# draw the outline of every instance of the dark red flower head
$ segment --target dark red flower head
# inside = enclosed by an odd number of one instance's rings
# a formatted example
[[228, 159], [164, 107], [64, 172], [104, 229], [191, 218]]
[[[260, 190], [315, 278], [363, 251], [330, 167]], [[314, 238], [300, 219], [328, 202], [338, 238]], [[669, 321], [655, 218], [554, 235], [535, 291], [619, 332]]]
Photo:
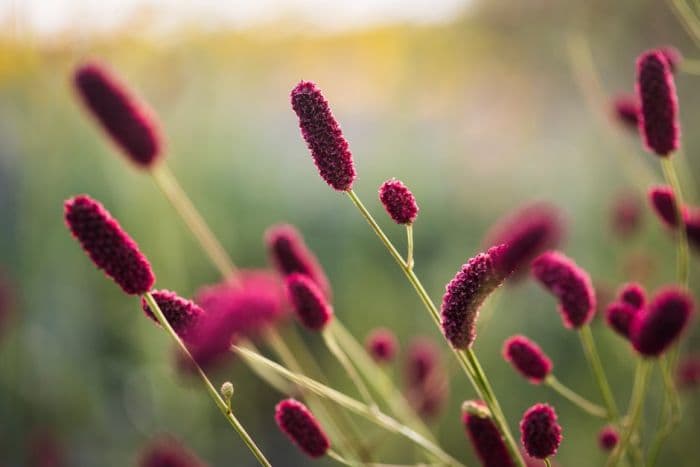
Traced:
[[96, 62], [90, 62], [81, 66], [75, 71], [74, 84], [84, 104], [114, 141], [133, 162], [140, 166], [148, 168], [152, 167], [163, 152], [163, 142], [155, 114], [144, 102], [140, 100], [118, 79], [114, 73], [105, 66]]
[[[152, 291], [152, 295], [170, 325], [177, 334], [184, 340], [188, 340], [192, 336], [197, 325], [204, 312], [201, 308], [194, 303], [179, 296], [175, 293], [167, 290]], [[142, 308], [148, 317], [158, 324], [158, 320], [150, 308], [144, 297], [141, 301]]]
[[280, 274], [284, 277], [294, 273], [300, 273], [310, 277], [323, 292], [330, 298], [331, 290], [329, 282], [315, 255], [308, 249], [300, 233], [292, 225], [277, 225], [268, 229], [265, 234], [265, 241], [271, 261]]
[[654, 186], [648, 190], [648, 197], [652, 208], [663, 224], [671, 228], [676, 228], [678, 225], [678, 218], [676, 210], [676, 203], [675, 196], [672, 189], [667, 186]]
[[672, 46], [663, 46], [655, 49], [662, 54], [666, 60], [672, 73], [676, 73], [680, 64], [683, 60], [683, 56], [679, 50]]
[[65, 201], [64, 206], [64, 213], [65, 221], [69, 229], [98, 268], [104, 270], [106, 274], [118, 283], [127, 294], [140, 295], [150, 290], [155, 282], [155, 278], [150, 265], [145, 256], [139, 251], [138, 246], [121, 227], [118, 223], [100, 203], [86, 195], [80, 195]]
[[676, 90], [671, 68], [665, 55], [661, 52], [652, 50], [644, 53], [637, 59], [637, 94], [641, 103], [641, 108], [639, 126], [646, 148], [660, 156], [666, 157], [679, 148], [680, 126], [678, 119], [678, 106]]
[[505, 244], [490, 248], [487, 252], [479, 254], [469, 260], [446, 286], [446, 292], [443, 297], [441, 311], [443, 333], [452, 346], [459, 349], [466, 349], [471, 345], [476, 337], [476, 321], [479, 309], [486, 298], [497, 288], [502, 284], [510, 271], [505, 272], [501, 257], [502, 253], [506, 250]]
[[431, 418], [436, 416], [447, 401], [449, 396], [449, 386], [446, 371], [442, 364], [439, 349], [433, 341], [423, 338], [416, 338], [407, 347], [404, 375], [406, 382], [406, 396], [409, 403], [419, 415], [425, 418]]
[[398, 224], [412, 224], [415, 220], [419, 211], [418, 206], [414, 197], [410, 190], [400, 181], [396, 179], [391, 179], [386, 181], [380, 186], [379, 193], [379, 198], [385, 209], [392, 219]]
[[691, 209], [686, 209], [684, 212], [684, 223], [688, 241], [691, 247], [693, 247], [696, 251], [700, 249], [700, 209], [695, 208]]
[[162, 436], [150, 442], [143, 450], [140, 456], [138, 467], [205, 467], [206, 464], [202, 461], [192, 452], [186, 448], [177, 440], [168, 436]]
[[541, 383], [552, 372], [552, 362], [538, 345], [525, 337], [520, 335], [516, 335], [506, 340], [503, 350], [503, 355], [506, 361], [510, 362], [516, 370], [531, 382], [537, 384]]
[[501, 260], [506, 270], [512, 270], [514, 279], [521, 277], [527, 272], [527, 268], [532, 260], [539, 254], [548, 249], [555, 248], [560, 244], [564, 236], [564, 227], [561, 212], [554, 206], [546, 203], [538, 202], [521, 207], [502, 218], [489, 230], [485, 237], [484, 244], [488, 247], [502, 245], [507, 247], [501, 254]]
[[633, 131], [637, 132], [639, 120], [640, 108], [639, 99], [634, 95], [628, 95], [620, 95], [614, 98], [612, 104], [613, 116], [620, 125]]
[[643, 287], [639, 283], [631, 282], [623, 285], [618, 292], [618, 299], [622, 302], [626, 303], [638, 310], [643, 308], [646, 303], [646, 293]]
[[526, 410], [520, 423], [521, 439], [523, 445], [528, 455], [540, 459], [544, 459], [555, 454], [560, 444], [562, 437], [561, 432], [561, 428], [557, 421], [557, 416], [554, 408], [547, 404], [537, 404]]
[[680, 388], [688, 390], [698, 387], [700, 384], [700, 355], [685, 355], [681, 360], [678, 366], [676, 377], [677, 384]]
[[398, 343], [394, 333], [387, 329], [383, 328], [377, 328], [370, 332], [366, 340], [366, 347], [367, 351], [375, 361], [380, 363], [392, 361], [395, 357], [398, 349]]
[[301, 324], [312, 330], [320, 331], [329, 323], [333, 316], [333, 310], [322, 292], [312, 280], [307, 276], [297, 273], [287, 276], [285, 282], [288, 298]]
[[677, 340], [690, 320], [694, 307], [692, 297], [682, 290], [675, 287], [666, 287], [657, 293], [647, 308], [634, 319], [630, 331], [630, 337], [634, 348], [641, 354], [648, 357], [655, 357], [660, 355]]
[[312, 458], [318, 458], [324, 456], [330, 447], [330, 443], [327, 436], [316, 419], [304, 404], [293, 399], [286, 399], [277, 404], [275, 411], [275, 419], [278, 426], [283, 433], [307, 455]]
[[330, 186], [339, 191], [347, 191], [351, 189], [356, 175], [351, 152], [338, 124], [334, 117], [326, 100], [314, 83], [302, 81], [291, 91], [291, 100], [292, 106], [299, 119], [299, 126], [321, 176]]
[[611, 223], [613, 231], [621, 237], [628, 237], [638, 231], [641, 223], [642, 211], [641, 203], [638, 197], [634, 194], [630, 192], [622, 192], [613, 201], [611, 212]]
[[572, 328], [579, 328], [589, 322], [594, 315], [596, 304], [595, 293], [589, 275], [566, 256], [558, 252], [550, 251], [539, 256], [532, 264], [532, 272], [536, 279], [559, 300], [559, 309], [565, 326]]
[[491, 417], [482, 417], [475, 413], [464, 412], [462, 416], [462, 420], [470, 440], [481, 462], [482, 466], [487, 467], [514, 467], [513, 462], [505, 443]]
[[621, 336], [629, 339], [631, 326], [637, 314], [641, 312], [641, 309], [634, 307], [628, 303], [620, 301], [617, 301], [610, 304], [605, 311], [605, 318], [610, 327]]
[[598, 442], [601, 449], [605, 451], [611, 451], [616, 446], [619, 441], [619, 434], [614, 426], [604, 426], [600, 431], [598, 435]]

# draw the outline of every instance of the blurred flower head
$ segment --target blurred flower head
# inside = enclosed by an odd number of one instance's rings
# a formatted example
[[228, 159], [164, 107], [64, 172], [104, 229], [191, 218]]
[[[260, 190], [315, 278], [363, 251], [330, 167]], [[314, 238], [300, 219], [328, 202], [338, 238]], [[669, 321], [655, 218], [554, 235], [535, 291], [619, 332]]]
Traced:
[[314, 416], [305, 405], [298, 401], [293, 399], [286, 399], [277, 404], [275, 411], [275, 421], [282, 432], [301, 450], [307, 455], [312, 458], [318, 458], [324, 456], [330, 447], [330, 442], [326, 434]]

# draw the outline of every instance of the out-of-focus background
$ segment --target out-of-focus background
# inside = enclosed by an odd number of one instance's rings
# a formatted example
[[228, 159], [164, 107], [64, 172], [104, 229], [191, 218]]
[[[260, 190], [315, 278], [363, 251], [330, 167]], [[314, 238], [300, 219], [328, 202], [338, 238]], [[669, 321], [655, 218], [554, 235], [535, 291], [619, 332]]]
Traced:
[[[182, 377], [174, 368], [171, 342], [139, 310], [137, 300], [124, 294], [92, 266], [62, 225], [62, 200], [86, 192], [103, 202], [138, 242], [154, 266], [160, 286], [190, 297], [200, 286], [219, 280], [216, 272], [148, 176], [127, 163], [80, 108], [69, 83], [73, 68], [86, 58], [99, 57], [110, 65], [157, 110], [167, 136], [167, 162], [240, 267], [262, 267], [268, 263], [261, 239], [266, 227], [284, 220], [299, 227], [333, 282], [335, 312], [361, 341], [377, 325], [394, 329], [404, 348], [415, 335], [428, 336], [440, 344], [451, 376], [450, 401], [432, 425], [447, 451], [471, 465], [476, 464], [459, 419], [460, 403], [474, 396], [411, 287], [346, 197], [330, 189], [318, 176], [302, 140], [289, 101], [289, 92], [300, 79], [315, 81], [324, 92], [350, 143], [358, 173], [355, 189], [403, 249], [403, 232], [382, 213], [376, 194], [380, 182], [398, 176], [413, 190], [422, 208], [415, 226], [417, 272], [436, 301], [460, 265], [480, 249], [485, 232], [498, 218], [532, 198], [552, 202], [565, 212], [568, 234], [564, 250], [589, 272], [603, 291], [634, 277], [652, 289], [674, 280], [674, 242], [645, 207], [639, 232], [622, 240], [610, 228], [610, 204], [622, 190], [639, 196], [659, 176], [657, 160], [643, 152], [636, 136], [609, 119], [608, 97], [633, 90], [635, 56], [648, 48], [672, 43], [690, 60], [700, 55], [668, 3], [659, 0], [581, 1], [436, 0], [327, 2], [319, 0], [278, 0], [225, 2], [125, 1], [2, 1], [0, 12], [0, 267], [13, 299], [7, 317], [0, 319], [0, 463], [4, 466], [42, 465], [133, 466], [141, 450], [155, 434], [173, 433], [210, 465], [253, 466], [253, 459], [213, 405], [198, 381]], [[530, 280], [500, 290], [495, 313], [480, 332], [475, 346], [514, 429], [523, 411], [538, 400], [555, 403], [565, 432], [557, 460], [563, 466], [597, 466], [605, 460], [595, 441], [600, 424], [546, 389], [525, 383], [500, 357], [503, 339], [518, 332], [533, 338], [552, 356], [558, 378], [593, 400], [600, 400], [575, 334], [563, 328], [552, 299]], [[218, 384], [228, 378], [235, 384], [234, 409], [274, 465], [305, 465], [309, 462], [277, 431], [272, 418], [274, 405], [281, 398], [239, 362], [212, 376]], [[699, 173], [700, 76], [677, 75], [687, 167], [682, 177], [688, 186]], [[684, 419], [663, 450], [660, 465], [697, 466], [700, 419], [697, 392], [683, 395]], [[634, 362], [628, 347], [599, 321], [593, 326], [619, 406], [627, 407]], [[411, 464], [419, 460], [400, 438], [378, 435], [381, 461]], [[356, 394], [315, 334], [303, 333], [338, 388]], [[647, 405], [646, 426], [654, 428], [661, 402], [657, 387]], [[41, 465], [34, 454], [51, 450], [64, 462]], [[685, 347], [696, 350], [700, 342], [691, 336]], [[391, 370], [401, 382], [401, 361]], [[694, 257], [692, 287], [698, 284]], [[688, 188], [691, 203], [700, 201]]]

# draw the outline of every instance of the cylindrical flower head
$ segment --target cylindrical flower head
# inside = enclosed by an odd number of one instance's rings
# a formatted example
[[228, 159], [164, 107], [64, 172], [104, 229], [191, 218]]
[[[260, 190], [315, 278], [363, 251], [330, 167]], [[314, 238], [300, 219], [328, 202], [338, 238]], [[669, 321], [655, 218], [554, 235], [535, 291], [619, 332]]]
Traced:
[[672, 73], [676, 73], [680, 65], [683, 60], [683, 57], [679, 50], [672, 46], [663, 46], [657, 49], [664, 57], [666, 60]]
[[187, 449], [177, 440], [168, 436], [163, 436], [152, 441], [144, 448], [140, 456], [138, 467], [204, 467], [207, 465], [202, 461], [192, 452]]
[[658, 292], [647, 308], [634, 319], [630, 331], [630, 336], [633, 347], [641, 354], [648, 357], [655, 357], [660, 355], [679, 338], [683, 330], [690, 320], [693, 309], [693, 302], [691, 296], [681, 289], [674, 287], [667, 287]]
[[391, 179], [386, 181], [380, 186], [379, 193], [379, 198], [389, 216], [398, 224], [412, 224], [415, 220], [419, 211], [415, 198], [409, 189], [400, 181], [396, 179]]
[[76, 71], [74, 77], [75, 87], [84, 104], [113, 140], [132, 161], [142, 167], [149, 168], [154, 165], [163, 152], [163, 142], [155, 114], [146, 104], [129, 91], [125, 85], [104, 65], [94, 62], [90, 62], [79, 67]]
[[687, 355], [682, 357], [677, 369], [676, 380], [679, 387], [683, 389], [688, 390], [698, 387], [700, 384], [700, 355]]
[[505, 360], [512, 364], [515, 369], [531, 382], [535, 384], [541, 383], [552, 372], [552, 362], [537, 344], [523, 336], [517, 335], [510, 338], [504, 343], [503, 354]]
[[377, 328], [370, 332], [366, 340], [366, 348], [371, 357], [377, 362], [381, 363], [390, 362], [395, 358], [398, 347], [398, 343], [394, 333], [387, 329], [381, 328]]
[[67, 226], [97, 267], [118, 283], [127, 294], [140, 295], [150, 290], [155, 282], [155, 278], [150, 265], [145, 256], [140, 252], [136, 243], [121, 227], [118, 223], [100, 203], [86, 195], [80, 195], [65, 201], [64, 206], [64, 216]]
[[598, 442], [601, 449], [605, 451], [612, 451], [615, 447], [619, 441], [619, 434], [616, 429], [612, 426], [604, 426], [600, 431], [598, 435]]
[[556, 207], [546, 203], [538, 202], [521, 207], [502, 218], [489, 230], [485, 237], [484, 244], [488, 247], [500, 245], [506, 246], [500, 257], [505, 269], [513, 271], [513, 278], [520, 278], [525, 274], [530, 263], [537, 255], [548, 249], [555, 248], [560, 244], [564, 236], [564, 227], [561, 213]]
[[639, 123], [640, 105], [637, 96], [633, 95], [620, 95], [613, 99], [612, 106], [613, 116], [620, 125], [637, 133]]
[[624, 338], [629, 339], [631, 326], [637, 314], [641, 312], [641, 309], [634, 307], [628, 303], [620, 301], [617, 301], [610, 304], [605, 311], [605, 317], [608, 324], [613, 330]]
[[[178, 296], [176, 293], [166, 290], [152, 291], [152, 295], [170, 325], [177, 334], [184, 340], [188, 340], [192, 335], [194, 329], [197, 325], [199, 320], [204, 312], [200, 307], [191, 301]], [[159, 323], [144, 297], [141, 301], [142, 308], [147, 316], [159, 325]]]
[[309, 277], [299, 273], [295, 273], [286, 278], [285, 283], [288, 298], [301, 324], [312, 330], [320, 331], [329, 323], [333, 316], [333, 310], [322, 292], [317, 286]]
[[636, 85], [637, 93], [641, 103], [641, 109], [639, 123], [639, 129], [646, 147], [650, 151], [662, 157], [666, 157], [679, 148], [680, 126], [678, 119], [678, 106], [676, 90], [671, 68], [665, 55], [661, 52], [652, 50], [644, 53], [637, 59], [637, 81]]
[[557, 416], [554, 408], [547, 404], [537, 404], [526, 410], [520, 423], [521, 440], [527, 454], [538, 459], [544, 459], [555, 454], [560, 444], [562, 437], [561, 432], [561, 428], [557, 421]]
[[676, 203], [675, 196], [672, 189], [667, 186], [653, 186], [648, 192], [649, 201], [654, 211], [665, 226], [672, 228], [676, 228], [678, 225], [678, 218], [676, 210]]
[[635, 194], [631, 193], [623, 192], [614, 199], [611, 210], [611, 220], [612, 230], [621, 237], [625, 238], [630, 236], [638, 231], [641, 223], [642, 213], [642, 208], [640, 200]]
[[646, 303], [646, 293], [643, 287], [639, 283], [631, 282], [623, 285], [618, 292], [618, 299], [622, 302], [626, 303], [638, 310], [642, 309]]
[[327, 297], [331, 298], [331, 290], [329, 282], [315, 255], [309, 250], [297, 229], [290, 225], [277, 225], [268, 229], [265, 234], [265, 242], [270, 259], [279, 273], [284, 277], [294, 273], [301, 273], [311, 278]]
[[298, 401], [293, 399], [286, 399], [277, 404], [275, 411], [275, 419], [278, 426], [283, 433], [307, 455], [312, 458], [318, 458], [324, 456], [330, 447], [330, 443], [326, 434], [316, 419], [306, 406]]
[[485, 467], [510, 467], [514, 466], [513, 462], [505, 443], [491, 417], [480, 417], [479, 415], [466, 412], [462, 416], [462, 420], [470, 440], [481, 462], [481, 465]]
[[453, 347], [459, 349], [468, 349], [476, 338], [476, 322], [480, 306], [491, 293], [502, 284], [508, 274], [502, 269], [501, 256], [506, 247], [503, 245], [490, 248], [487, 252], [479, 254], [469, 260], [446, 286], [446, 292], [443, 297], [441, 309], [441, 322], [444, 335]]
[[291, 91], [291, 104], [299, 119], [299, 126], [321, 176], [330, 186], [339, 191], [348, 191], [352, 189], [352, 185], [356, 175], [351, 152], [339, 126], [330, 109], [328, 103], [314, 83], [302, 81]]

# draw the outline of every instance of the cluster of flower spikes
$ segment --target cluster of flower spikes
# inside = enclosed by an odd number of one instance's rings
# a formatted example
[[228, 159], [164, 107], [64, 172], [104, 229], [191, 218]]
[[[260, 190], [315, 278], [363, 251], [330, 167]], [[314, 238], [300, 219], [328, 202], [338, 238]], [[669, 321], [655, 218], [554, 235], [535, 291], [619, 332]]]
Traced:
[[449, 387], [447, 374], [441, 360], [440, 351], [434, 342], [426, 338], [417, 337], [407, 346], [403, 371], [406, 389], [406, 398], [413, 409], [423, 418], [433, 418], [439, 414], [449, 396]]
[[138, 464], [139, 467], [206, 467], [206, 464], [177, 440], [169, 436], [161, 436], [151, 441], [142, 451], [139, 457]]

